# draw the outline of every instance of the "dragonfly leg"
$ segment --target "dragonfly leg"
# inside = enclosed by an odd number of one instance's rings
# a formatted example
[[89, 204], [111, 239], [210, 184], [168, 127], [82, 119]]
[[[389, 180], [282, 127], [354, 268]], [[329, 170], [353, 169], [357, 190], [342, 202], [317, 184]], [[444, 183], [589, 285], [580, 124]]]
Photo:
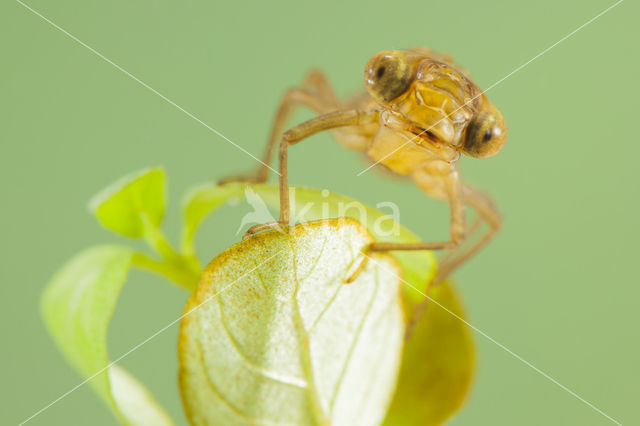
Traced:
[[450, 210], [450, 241], [405, 243], [391, 242], [375, 242], [365, 249], [363, 260], [355, 270], [345, 281], [348, 283], [353, 281], [364, 268], [369, 257], [369, 252], [417, 250], [437, 250], [452, 249], [459, 246], [464, 241], [466, 228], [465, 213], [465, 205], [463, 195], [463, 185], [455, 168], [444, 162], [434, 161], [414, 173], [413, 178], [421, 189], [430, 196], [448, 201]]
[[288, 120], [296, 107], [305, 106], [320, 114], [325, 113], [331, 110], [338, 109], [339, 105], [333, 90], [327, 79], [321, 71], [315, 70], [309, 73], [305, 81], [301, 87], [295, 87], [287, 90], [282, 98], [275, 117], [267, 143], [266, 149], [262, 159], [256, 170], [246, 174], [224, 178], [218, 183], [242, 182], [261, 183], [266, 182], [272, 158], [276, 143], [284, 130]]
[[[447, 278], [451, 273], [484, 247], [496, 234], [500, 230], [502, 223], [502, 217], [498, 210], [489, 196], [477, 189], [466, 184], [463, 184], [463, 191], [465, 203], [475, 210], [477, 214], [475, 221], [471, 226], [467, 240], [472, 242], [472, 237], [480, 227], [481, 222], [485, 222], [488, 226], [488, 230], [479, 238], [468, 247], [460, 246], [454, 249], [446, 256], [441, 260], [436, 275], [427, 288], [427, 292], [431, 285], [437, 285]], [[410, 336], [413, 329], [424, 313], [425, 310], [428, 305], [429, 299], [427, 299], [417, 306], [407, 328], [407, 336]]]
[[282, 135], [279, 151], [279, 168], [280, 216], [277, 223], [257, 225], [251, 228], [247, 232], [248, 235], [267, 229], [286, 226], [290, 223], [290, 208], [288, 178], [288, 150], [289, 146], [296, 144], [313, 135], [320, 132], [347, 126], [356, 126], [369, 124], [378, 121], [378, 111], [373, 111], [344, 110], [331, 112], [317, 117], [302, 123], [290, 129]]
[[[434, 280], [433, 284], [438, 284], [448, 277], [452, 272], [486, 245], [496, 234], [500, 230], [502, 223], [502, 217], [498, 210], [489, 196], [477, 189], [466, 184], [463, 185], [465, 203], [477, 212], [476, 223], [485, 222], [489, 228], [479, 239], [468, 248], [460, 247], [448, 254], [445, 258], [441, 260], [437, 275]], [[479, 226], [473, 226], [473, 231], [479, 230]], [[471, 237], [475, 232], [470, 232], [468, 240], [471, 240]]]

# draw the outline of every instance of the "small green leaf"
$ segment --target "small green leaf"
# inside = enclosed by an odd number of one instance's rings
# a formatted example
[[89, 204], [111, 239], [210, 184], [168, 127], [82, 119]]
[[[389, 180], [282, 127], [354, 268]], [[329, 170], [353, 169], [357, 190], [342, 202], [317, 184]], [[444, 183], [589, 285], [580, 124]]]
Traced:
[[[115, 246], [99, 246], [84, 251], [73, 258], [55, 275], [44, 291], [42, 299], [42, 311], [45, 322], [55, 341], [72, 366], [77, 369], [84, 378], [91, 378], [90, 383], [96, 391], [124, 423], [138, 425], [148, 424], [161, 425], [168, 425], [172, 424], [168, 416], [139, 383], [123, 370], [115, 366], [106, 369], [109, 363], [107, 352], [107, 328], [121, 289], [126, 279], [134, 253], [131, 249]], [[153, 423], [146, 422], [145, 419], [154, 419]]]
[[[416, 242], [420, 239], [409, 230], [395, 222], [387, 215], [354, 199], [327, 191], [297, 187], [291, 189], [292, 218], [296, 217], [296, 212], [304, 212], [304, 221], [337, 217], [351, 217], [361, 222], [378, 241], [407, 242]], [[194, 235], [198, 227], [206, 217], [222, 205], [232, 200], [246, 200], [254, 209], [255, 214], [262, 205], [275, 209], [279, 208], [279, 191], [277, 186], [262, 184], [255, 185], [237, 184], [228, 184], [222, 186], [206, 185], [194, 189], [188, 194], [183, 203], [184, 221], [182, 235], [182, 248], [185, 253], [193, 253]], [[420, 291], [424, 291], [436, 270], [436, 261], [432, 253], [427, 251], [395, 251], [390, 253], [401, 263], [405, 280]], [[405, 285], [405, 292], [409, 301], [416, 302], [423, 300], [421, 293]], [[259, 216], [265, 223], [270, 218], [263, 211]], [[238, 218], [238, 226], [242, 219]]]
[[158, 404], [146, 388], [133, 376], [121, 367], [114, 364], [109, 369], [109, 376], [111, 387], [111, 392], [121, 416], [126, 424], [145, 426], [151, 425], [156, 426], [171, 426], [173, 423], [169, 416]]
[[149, 227], [158, 227], [162, 221], [166, 207], [165, 184], [165, 172], [160, 168], [150, 168], [123, 178], [94, 197], [90, 203], [90, 207], [102, 225], [108, 229], [129, 237], [138, 238], [145, 236]]
[[192, 189], [187, 195], [183, 204], [183, 214], [184, 222], [182, 232], [182, 249], [184, 253], [194, 254], [194, 243], [193, 245], [196, 230], [205, 218], [219, 207], [232, 199], [236, 199], [244, 194], [242, 188], [237, 185], [230, 185], [218, 186], [205, 185]]
[[377, 425], [382, 421], [394, 390], [402, 348], [404, 327], [398, 276], [400, 270], [390, 255], [377, 254], [353, 283], [347, 285], [342, 282], [362, 258], [359, 250], [374, 240], [364, 227], [354, 220], [342, 218], [308, 223], [294, 227], [291, 234], [274, 231], [260, 234], [235, 245], [215, 258], [205, 270], [198, 288], [187, 304], [181, 326], [179, 342], [180, 386], [187, 415], [193, 425], [308, 425], [321, 424], [344, 425]]
[[446, 282], [433, 287], [428, 295], [442, 306], [432, 302], [428, 305], [423, 317], [414, 330], [413, 335], [405, 344], [397, 390], [383, 426], [427, 426], [443, 424], [456, 413], [464, 402], [469, 390], [474, 369], [474, 351], [469, 329], [461, 320], [445, 310], [444, 307], [461, 318], [465, 316], [454, 289]]

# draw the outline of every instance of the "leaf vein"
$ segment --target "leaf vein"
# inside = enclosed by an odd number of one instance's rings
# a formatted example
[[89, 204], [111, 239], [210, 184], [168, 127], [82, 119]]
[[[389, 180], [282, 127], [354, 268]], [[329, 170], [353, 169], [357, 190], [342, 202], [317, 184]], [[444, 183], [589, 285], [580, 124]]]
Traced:
[[227, 336], [236, 352], [250, 369], [255, 371], [267, 378], [274, 381], [284, 384], [302, 389], [306, 389], [307, 385], [306, 381], [296, 377], [287, 377], [266, 369], [254, 363], [244, 351], [237, 340], [229, 330], [224, 311], [223, 303], [220, 297], [218, 303], [222, 328]]
[[[224, 405], [230, 409], [233, 414], [242, 419], [242, 420], [251, 424], [258, 425], [277, 426], [277, 423], [265, 421], [248, 416], [235, 406], [227, 399], [223, 395], [212, 380], [208, 369], [205, 368], [204, 375], [208, 386], [212, 392]], [[198, 347], [198, 356], [200, 359], [200, 364], [205, 367], [206, 364], [204, 358], [202, 343], [199, 339], [194, 339]], [[200, 332], [201, 330], [198, 324], [197, 325]]]
[[296, 252], [289, 241], [288, 243], [291, 248], [292, 254], [292, 268], [294, 277], [294, 289], [292, 297], [293, 311], [293, 319], [298, 336], [302, 368], [307, 377], [308, 386], [307, 391], [311, 408], [314, 415], [312, 420], [316, 424], [328, 424], [325, 412], [323, 411], [318, 391], [315, 386], [313, 367], [309, 343], [309, 335], [304, 326], [297, 297], [300, 284], [298, 277]]
[[376, 266], [374, 269], [376, 274], [375, 285], [369, 302], [356, 331], [355, 336], [351, 344], [343, 367], [335, 387], [333, 395], [330, 402], [330, 411], [332, 411], [343, 379], [348, 368], [356, 346], [372, 307], [379, 288], [379, 270]]

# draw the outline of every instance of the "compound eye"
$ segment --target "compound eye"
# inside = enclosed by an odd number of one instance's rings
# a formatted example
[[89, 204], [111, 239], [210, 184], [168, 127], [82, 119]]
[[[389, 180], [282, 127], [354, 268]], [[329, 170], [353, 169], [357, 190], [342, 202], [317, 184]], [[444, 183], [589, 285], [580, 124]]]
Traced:
[[406, 59], [406, 53], [399, 51], [384, 51], [373, 56], [367, 63], [365, 69], [365, 83], [370, 94], [377, 100], [381, 102], [388, 102], [402, 95], [410, 86], [413, 78], [411, 68]]
[[506, 124], [501, 114], [495, 109], [491, 111], [482, 112], [473, 119], [466, 129], [463, 148], [465, 153], [473, 157], [482, 158], [490, 157], [500, 151], [506, 141], [507, 135], [507, 131]]

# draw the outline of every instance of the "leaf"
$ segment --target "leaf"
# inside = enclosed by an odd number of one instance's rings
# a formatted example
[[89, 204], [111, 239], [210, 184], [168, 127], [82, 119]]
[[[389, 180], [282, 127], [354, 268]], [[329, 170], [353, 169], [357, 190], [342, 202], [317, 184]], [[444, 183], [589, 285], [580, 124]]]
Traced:
[[42, 299], [42, 312], [46, 325], [57, 344], [70, 363], [83, 377], [88, 379], [96, 391], [124, 423], [139, 425], [168, 425], [173, 424], [168, 416], [141, 385], [121, 368], [113, 366], [107, 370], [108, 361], [107, 352], [107, 334], [108, 324], [113, 313], [118, 296], [127, 276], [134, 252], [127, 248], [115, 246], [100, 246], [83, 251], [68, 262], [53, 278], [44, 291]]
[[173, 423], [168, 414], [162, 409], [149, 392], [142, 384], [123, 368], [114, 364], [109, 369], [109, 376], [111, 387], [111, 391], [117, 407], [121, 413], [124, 421], [128, 424], [146, 426], [150, 425], [157, 426], [171, 426]]
[[193, 245], [196, 230], [205, 218], [213, 211], [223, 204], [228, 202], [232, 199], [236, 199], [243, 194], [242, 188], [237, 185], [233, 185], [215, 186], [207, 185], [194, 189], [188, 193], [186, 199], [183, 203], [183, 210], [184, 222], [182, 232], [182, 248], [183, 252], [191, 254], [195, 252]]
[[399, 289], [399, 269], [391, 256], [378, 254], [354, 283], [346, 285], [342, 281], [360, 258], [360, 249], [374, 240], [363, 226], [351, 219], [343, 218], [312, 222], [294, 227], [291, 235], [275, 231], [259, 234], [232, 247], [215, 258], [205, 269], [198, 288], [186, 306], [179, 336], [180, 384], [183, 401], [189, 419], [196, 425], [301, 425], [322, 424], [343, 425], [376, 425], [382, 421], [394, 389], [401, 353], [404, 325]]
[[[363, 224], [378, 241], [407, 242], [419, 241], [418, 237], [383, 213], [356, 200], [324, 190], [301, 188], [291, 188], [292, 219], [296, 217], [295, 212], [300, 212], [304, 221], [337, 217], [351, 217]], [[247, 200], [253, 208], [253, 216], [264, 222], [271, 220], [267, 212], [258, 213], [268, 207], [279, 209], [279, 191], [277, 186], [262, 184], [257, 185], [235, 184], [228, 184], [221, 186], [206, 185], [195, 189], [190, 192], [183, 203], [184, 221], [182, 235], [182, 245], [184, 253], [193, 253], [193, 238], [198, 227], [206, 217], [222, 205], [233, 200]], [[435, 257], [429, 251], [395, 251], [390, 254], [395, 257], [402, 267], [405, 280], [419, 291], [410, 288], [405, 285], [405, 294], [412, 303], [424, 300], [420, 292], [424, 291], [428, 283], [435, 273], [436, 267]]]
[[[474, 352], [468, 331], [462, 322], [437, 306], [430, 306], [411, 339], [405, 346], [402, 365], [402, 375], [390, 414], [386, 421], [386, 425], [440, 424], [455, 413], [468, 393], [474, 366]], [[239, 199], [246, 200], [253, 208], [253, 213], [259, 210], [255, 194], [268, 206], [275, 209], [279, 208], [279, 194], [277, 186], [267, 185], [236, 185], [215, 186], [209, 185], [194, 189], [184, 201], [185, 224], [183, 230], [183, 247], [192, 246], [195, 232], [200, 223], [213, 211], [225, 203]], [[291, 198], [292, 210], [302, 211], [307, 208], [305, 218], [310, 219], [340, 216], [344, 211], [344, 206], [353, 206], [346, 211], [346, 215], [362, 221], [377, 239], [384, 241], [410, 242], [419, 240], [413, 233], [400, 225], [398, 235], [381, 236], [374, 225], [385, 218], [380, 212], [348, 197], [312, 189], [296, 188]], [[390, 252], [402, 266], [405, 280], [409, 285], [402, 286], [407, 316], [414, 310], [412, 305], [424, 300], [422, 293], [435, 271], [435, 258], [430, 252]], [[461, 315], [457, 296], [446, 283], [432, 289], [431, 296]], [[406, 389], [412, 389], [419, 400], [406, 397]], [[444, 338], [437, 331], [449, 330], [451, 336]], [[358, 206], [362, 206], [366, 214], [362, 214]], [[443, 338], [446, 345], [439, 345]], [[271, 220], [266, 216], [262, 221]], [[456, 356], [448, 357], [449, 352]], [[415, 375], [411, 371], [421, 372]], [[442, 397], [448, 398], [444, 403]]]
[[165, 172], [160, 168], [150, 168], [137, 173], [124, 177], [94, 197], [90, 203], [90, 208], [96, 216], [101, 224], [108, 229], [129, 237], [138, 238], [145, 236], [149, 226], [158, 227], [162, 221], [166, 207], [165, 184]]
[[[415, 329], [412, 337], [405, 345], [396, 393], [384, 423], [385, 426], [424, 426], [444, 424], [462, 405], [468, 393], [474, 369], [474, 356], [473, 345], [469, 330], [463, 322], [437, 304], [430, 302], [422, 319]], [[429, 295], [432, 299], [463, 319], [463, 310], [452, 287], [446, 282], [432, 288]]]

